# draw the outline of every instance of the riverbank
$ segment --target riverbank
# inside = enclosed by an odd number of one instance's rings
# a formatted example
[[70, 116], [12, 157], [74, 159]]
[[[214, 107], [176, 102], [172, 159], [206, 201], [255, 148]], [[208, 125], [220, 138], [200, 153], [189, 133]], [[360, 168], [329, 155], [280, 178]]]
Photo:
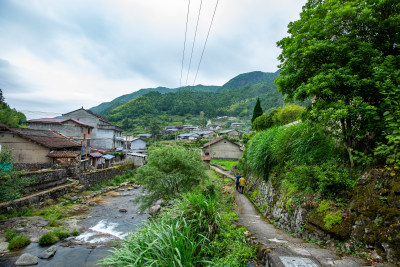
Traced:
[[[64, 199], [60, 199], [60, 201], [42, 209], [26, 211], [25, 216], [9, 218], [0, 222], [0, 246], [2, 255], [0, 258], [0, 262], [9, 264], [10, 267], [15, 261], [17, 257], [23, 253], [31, 252], [37, 255], [47, 247], [42, 247], [37, 244], [40, 237], [44, 234], [59, 229], [69, 233], [79, 231], [79, 236], [71, 236], [57, 243], [58, 251], [56, 254], [58, 259], [67, 251], [71, 251], [67, 253], [88, 253], [92, 254], [100, 249], [103, 256], [114, 240], [120, 239], [124, 234], [135, 229], [131, 226], [141, 225], [142, 220], [147, 220], [148, 214], [138, 214], [137, 206], [132, 203], [133, 199], [142, 195], [139, 185], [124, 182], [118, 186], [108, 186], [96, 191], [85, 191], [79, 194], [71, 195]], [[5, 238], [5, 234], [11, 229], [30, 238], [32, 243], [27, 247], [21, 250], [11, 251], [7, 249], [8, 243]], [[44, 262], [41, 266], [48, 266]], [[70, 265], [56, 265], [59, 266], [68, 266]], [[125, 225], [129, 225], [129, 227], [122, 227]], [[78, 264], [73, 266], [83, 266]]]

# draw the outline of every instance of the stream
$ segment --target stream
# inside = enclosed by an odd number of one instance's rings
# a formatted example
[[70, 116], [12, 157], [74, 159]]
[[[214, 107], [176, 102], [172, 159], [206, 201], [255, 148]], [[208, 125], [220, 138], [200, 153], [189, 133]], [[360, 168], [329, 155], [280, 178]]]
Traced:
[[[38, 266], [66, 267], [89, 266], [94, 266], [99, 260], [104, 258], [110, 254], [109, 249], [119, 241], [127, 237], [129, 232], [132, 232], [145, 223], [149, 216], [148, 214], [142, 214], [138, 213], [138, 205], [131, 201], [142, 194], [141, 189], [130, 190], [122, 189], [100, 198], [97, 205], [93, 206], [82, 214], [85, 218], [79, 221], [78, 225], [82, 226], [81, 234], [77, 236], [73, 236], [56, 243], [57, 251], [55, 255], [49, 259], [38, 259]], [[0, 258], [0, 266], [14, 266], [15, 262], [22, 253], [29, 253], [33, 255], [38, 255], [49, 246], [42, 247], [35, 243], [31, 243], [30, 245], [14, 254], [8, 254]]]

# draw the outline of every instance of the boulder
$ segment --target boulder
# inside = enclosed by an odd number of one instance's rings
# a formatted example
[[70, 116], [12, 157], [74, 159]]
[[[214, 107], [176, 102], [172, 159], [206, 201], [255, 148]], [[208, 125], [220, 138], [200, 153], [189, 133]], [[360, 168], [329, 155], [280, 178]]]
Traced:
[[38, 257], [42, 259], [47, 259], [51, 257], [53, 257], [57, 250], [57, 246], [55, 245], [52, 246], [41, 252], [39, 256]]
[[15, 263], [16, 266], [29, 266], [38, 264], [38, 257], [33, 255], [29, 253], [25, 253], [21, 255]]
[[157, 204], [158, 205], [155, 205], [149, 208], [148, 210], [148, 214], [152, 216], [156, 213], [160, 211], [161, 210], [161, 206]]

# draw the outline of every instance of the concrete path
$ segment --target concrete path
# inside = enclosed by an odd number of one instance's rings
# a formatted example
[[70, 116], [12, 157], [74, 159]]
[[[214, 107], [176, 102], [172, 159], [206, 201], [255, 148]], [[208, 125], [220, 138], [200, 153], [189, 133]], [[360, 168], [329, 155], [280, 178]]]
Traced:
[[[238, 207], [239, 215], [238, 224], [245, 226], [252, 235], [253, 240], [264, 247], [262, 249], [268, 253], [267, 266], [274, 267], [294, 267], [298, 266], [305, 267], [328, 266], [343, 267], [354, 267], [367, 266], [367, 262], [362, 259], [354, 257], [341, 257], [332, 250], [320, 248], [318, 245], [306, 242], [300, 238], [296, 238], [279, 229], [277, 229], [271, 224], [261, 215], [257, 211], [249, 200], [245, 195], [235, 192], [234, 197]], [[232, 175], [216, 167], [211, 166], [215, 171], [227, 177], [236, 180]], [[393, 266], [380, 264], [374, 266]]]

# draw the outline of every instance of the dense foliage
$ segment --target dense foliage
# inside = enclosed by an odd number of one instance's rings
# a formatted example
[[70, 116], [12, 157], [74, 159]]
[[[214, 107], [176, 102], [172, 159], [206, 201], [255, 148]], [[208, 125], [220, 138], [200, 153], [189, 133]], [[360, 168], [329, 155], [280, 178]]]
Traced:
[[157, 200], [162, 199], [167, 201], [178, 197], [184, 193], [190, 191], [194, 186], [198, 185], [205, 176], [204, 167], [198, 152], [185, 149], [185, 148], [177, 146], [164, 146], [160, 148], [154, 148], [149, 154], [147, 164], [138, 169], [135, 179], [141, 183], [147, 194], [141, 198], [141, 207], [146, 208], [150, 206]]
[[26, 187], [34, 182], [34, 178], [32, 177], [29, 178], [25, 177], [19, 177], [14, 169], [13, 164], [13, 160], [12, 155], [10, 150], [3, 148], [0, 154], [0, 201], [11, 201], [16, 199], [20, 197], [27, 192]]
[[395, 140], [400, 134], [393, 129], [394, 119], [400, 107], [391, 97], [395, 95], [399, 89], [400, 35], [400, 2], [396, 0], [334, 0], [330, 1], [310, 0], [305, 5], [298, 21], [290, 23], [288, 31], [289, 35], [278, 42], [278, 46], [283, 49], [279, 58], [281, 62], [280, 68], [282, 72], [276, 81], [282, 94], [287, 94], [287, 100], [302, 100], [313, 97], [315, 102], [308, 109], [308, 118], [324, 123], [330, 131], [331, 135], [337, 135], [347, 149], [352, 164], [354, 150], [370, 155], [379, 142], [383, 144], [380, 151], [384, 154], [396, 153]]
[[243, 266], [250, 259], [255, 259], [255, 249], [247, 245], [244, 236], [245, 228], [237, 228], [232, 225], [232, 199], [230, 195], [222, 195], [220, 182], [216, 180], [211, 181], [204, 177], [201, 189], [193, 187], [192, 192], [182, 195], [180, 199], [174, 200], [174, 205], [166, 209], [156, 218], [150, 221], [143, 227], [123, 241], [121, 245], [114, 250], [111, 255], [100, 262], [101, 266]]
[[254, 120], [252, 124], [252, 128], [258, 131], [265, 130], [269, 128], [274, 126], [285, 125], [294, 121], [298, 120], [300, 116], [304, 109], [304, 107], [293, 104], [291, 105], [287, 105], [282, 108], [280, 107], [275, 109], [271, 109]]
[[0, 91], [0, 123], [2, 123], [12, 127], [17, 127], [25, 125], [26, 121], [26, 118], [24, 114], [15, 110], [16, 109], [11, 109], [7, 103], [6, 104], [1, 88]]

